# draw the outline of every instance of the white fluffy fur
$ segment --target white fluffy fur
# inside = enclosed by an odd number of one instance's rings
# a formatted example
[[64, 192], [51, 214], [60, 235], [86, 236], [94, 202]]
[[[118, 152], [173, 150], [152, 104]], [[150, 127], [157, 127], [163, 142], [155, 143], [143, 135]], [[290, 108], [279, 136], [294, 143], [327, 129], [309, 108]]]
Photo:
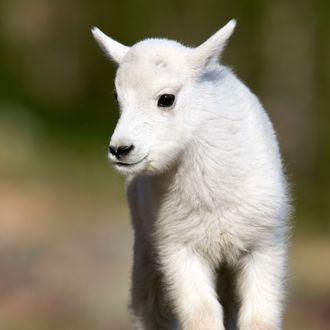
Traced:
[[[190, 48], [166, 39], [146, 39], [130, 47], [123, 46], [94, 27], [93, 34], [106, 53], [119, 65], [115, 81], [120, 109], [120, 118], [109, 144], [116, 146], [133, 144], [135, 148], [123, 159], [127, 166], [119, 165], [113, 155], [108, 156], [119, 171], [127, 175], [127, 189], [135, 236], [131, 303], [134, 329], [179, 329], [199, 330], [204, 329], [277, 330], [281, 328], [286, 256], [286, 237], [289, 208], [287, 187], [277, 141], [271, 122], [255, 95], [226, 67], [217, 60], [236, 25], [233, 19], [198, 48]], [[157, 103], [160, 94], [175, 94], [175, 104], [169, 108], [158, 108]]]

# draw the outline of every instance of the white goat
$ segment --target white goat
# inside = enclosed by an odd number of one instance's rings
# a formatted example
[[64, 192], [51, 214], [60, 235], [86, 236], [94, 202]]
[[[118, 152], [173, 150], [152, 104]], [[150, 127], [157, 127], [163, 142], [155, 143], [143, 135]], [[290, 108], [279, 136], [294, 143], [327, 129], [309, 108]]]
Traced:
[[281, 325], [286, 267], [287, 223], [289, 208], [287, 187], [277, 141], [271, 122], [255, 95], [226, 67], [218, 63], [218, 58], [237, 24], [233, 20], [197, 48], [190, 48], [168, 39], [146, 39], [130, 47], [125, 46], [107, 36], [95, 27], [92, 31], [98, 43], [119, 66], [115, 79], [116, 93], [120, 109], [120, 118], [110, 142], [109, 157], [115, 168], [127, 176], [127, 191], [135, 235], [131, 304], [134, 329], [168, 329], [211, 330], [215, 329], [270, 330], [280, 329]]

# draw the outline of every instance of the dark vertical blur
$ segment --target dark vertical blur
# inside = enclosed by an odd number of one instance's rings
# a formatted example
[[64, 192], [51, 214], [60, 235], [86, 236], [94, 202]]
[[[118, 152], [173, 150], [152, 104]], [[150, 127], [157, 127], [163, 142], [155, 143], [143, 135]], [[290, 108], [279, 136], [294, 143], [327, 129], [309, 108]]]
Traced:
[[330, 325], [330, 221], [330, 96], [330, 2], [326, 0], [278, 1], [246, 0], [237, 1], [219, 0], [159, 0], [116, 1], [108, 0], [0, 0], [0, 329], [12, 330], [65, 329], [128, 329], [128, 319], [126, 311], [132, 238], [124, 196], [123, 179], [108, 166], [106, 156], [108, 140], [118, 117], [112, 95], [115, 67], [102, 54], [91, 36], [90, 28], [95, 25], [128, 46], [145, 37], [168, 37], [196, 46], [233, 17], [239, 21], [223, 59], [260, 98], [270, 115], [277, 130], [296, 204], [290, 268], [290, 297], [285, 322], [287, 329], [329, 329]]

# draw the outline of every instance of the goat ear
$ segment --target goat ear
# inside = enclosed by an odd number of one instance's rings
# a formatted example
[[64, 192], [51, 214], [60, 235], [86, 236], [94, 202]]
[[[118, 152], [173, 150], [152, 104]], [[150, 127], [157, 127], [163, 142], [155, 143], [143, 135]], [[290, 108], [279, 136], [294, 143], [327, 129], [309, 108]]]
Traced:
[[202, 68], [213, 62], [216, 62], [224, 49], [226, 45], [229, 38], [232, 34], [236, 25], [236, 20], [232, 19], [223, 27], [203, 43], [199, 46], [193, 50], [193, 57], [194, 57], [193, 61], [195, 68]]
[[130, 48], [126, 46], [109, 37], [96, 27], [93, 27], [91, 31], [95, 39], [99, 45], [112, 60], [119, 64]]

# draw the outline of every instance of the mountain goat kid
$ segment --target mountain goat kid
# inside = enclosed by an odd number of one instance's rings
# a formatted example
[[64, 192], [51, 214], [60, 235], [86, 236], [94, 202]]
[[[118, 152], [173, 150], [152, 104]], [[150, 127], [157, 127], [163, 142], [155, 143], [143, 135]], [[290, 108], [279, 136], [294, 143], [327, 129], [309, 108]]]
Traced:
[[197, 48], [191, 48], [167, 39], [146, 39], [130, 47], [125, 46], [107, 36], [96, 28], [92, 30], [94, 37], [109, 57], [119, 65], [115, 80], [115, 95], [119, 103], [120, 117], [110, 142], [109, 158], [116, 169], [127, 176], [127, 192], [135, 235], [131, 306], [133, 329], [163, 329], [210, 330], [229, 329], [252, 330], [270, 330], [281, 329], [286, 261], [287, 220], [289, 211], [287, 187], [277, 141], [271, 122], [257, 98], [228, 68], [219, 63], [218, 59], [234, 29], [236, 22], [232, 20]]

